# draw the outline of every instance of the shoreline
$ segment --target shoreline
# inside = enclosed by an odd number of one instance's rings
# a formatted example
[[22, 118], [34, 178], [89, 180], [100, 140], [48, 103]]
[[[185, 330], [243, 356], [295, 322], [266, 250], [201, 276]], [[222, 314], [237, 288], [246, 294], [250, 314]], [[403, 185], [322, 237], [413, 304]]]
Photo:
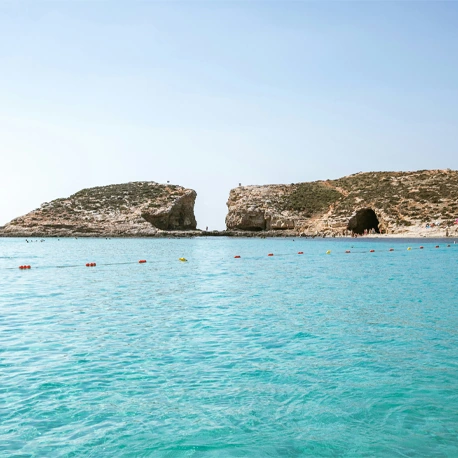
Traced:
[[75, 238], [118, 238], [122, 239], [135, 238], [180, 238], [219, 237], [242, 238], [283, 238], [306, 239], [346, 239], [355, 240], [376, 239], [380, 240], [399, 239], [444, 239], [449, 240], [454, 239], [458, 239], [458, 232], [450, 233], [446, 235], [444, 230], [428, 230], [427, 233], [422, 229], [399, 233], [385, 234], [370, 234], [354, 237], [347, 235], [313, 234], [315, 235], [301, 234], [296, 232], [279, 230], [273, 231], [230, 231], [226, 230], [218, 231], [202, 231], [198, 230], [186, 231], [159, 231], [154, 234], [126, 234], [113, 232], [109, 233], [80, 233], [76, 232], [71, 234], [38, 232], [31, 231], [27, 233], [21, 232], [13, 232], [3, 233], [0, 229], [0, 238], [64, 238], [68, 239]]

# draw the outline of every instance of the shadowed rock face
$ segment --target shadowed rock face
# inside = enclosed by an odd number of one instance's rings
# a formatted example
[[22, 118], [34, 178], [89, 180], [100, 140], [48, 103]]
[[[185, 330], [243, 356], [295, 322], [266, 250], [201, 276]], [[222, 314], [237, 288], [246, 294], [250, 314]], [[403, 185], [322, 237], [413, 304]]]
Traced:
[[228, 223], [228, 227], [235, 228], [239, 230], [252, 231], [262, 231], [266, 230], [266, 221], [265, 217], [264, 212], [260, 211], [249, 211], [238, 215], [236, 223]]
[[264, 186], [250, 186], [234, 188], [230, 192], [227, 204], [229, 210], [226, 219], [226, 225], [228, 230], [244, 231], [250, 231], [254, 232], [263, 231], [277, 231], [294, 229], [295, 225], [295, 220], [289, 216], [288, 212], [277, 212], [272, 205], [273, 203], [269, 197], [281, 196], [283, 199], [284, 190], [289, 188], [287, 185], [268, 185]]
[[347, 229], [357, 234], [362, 235], [366, 229], [369, 231], [373, 229], [379, 234], [379, 222], [375, 212], [369, 208], [364, 208], [357, 211], [355, 215], [350, 218]]
[[163, 230], [196, 230], [196, 220], [194, 214], [194, 206], [196, 195], [195, 191], [182, 196], [181, 198], [176, 200], [173, 206], [157, 212], [143, 212], [140, 216], [157, 228]]

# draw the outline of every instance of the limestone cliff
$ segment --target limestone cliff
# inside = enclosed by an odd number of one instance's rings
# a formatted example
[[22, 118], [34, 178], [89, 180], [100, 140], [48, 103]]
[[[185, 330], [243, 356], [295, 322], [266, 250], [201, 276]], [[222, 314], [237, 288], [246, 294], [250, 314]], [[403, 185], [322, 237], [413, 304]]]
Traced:
[[425, 170], [413, 172], [377, 172], [359, 173], [338, 179], [286, 185], [242, 186], [231, 190], [227, 204], [228, 210], [226, 225], [228, 230], [271, 231], [288, 231], [293, 234], [317, 235], [341, 235], [347, 230], [350, 219], [360, 209], [370, 209], [374, 211], [379, 223], [378, 228], [382, 234], [441, 235], [457, 235], [455, 220], [458, 216], [458, 171], [446, 170]]
[[153, 182], [132, 182], [130, 183], [105, 186], [84, 189], [67, 198], [58, 199], [43, 204], [37, 209], [6, 224], [0, 232], [4, 236], [142, 236], [155, 235], [160, 231], [197, 229], [194, 213], [196, 191], [173, 185], [163, 185]]

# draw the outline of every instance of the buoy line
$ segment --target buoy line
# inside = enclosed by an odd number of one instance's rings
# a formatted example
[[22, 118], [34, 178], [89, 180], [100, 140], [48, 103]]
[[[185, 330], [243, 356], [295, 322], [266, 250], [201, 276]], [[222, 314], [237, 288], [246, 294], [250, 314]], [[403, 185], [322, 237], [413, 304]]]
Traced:
[[[62, 269], [63, 268], [92, 267], [97, 267], [97, 262], [89, 262], [84, 264], [65, 265], [43, 266], [34, 267], [28, 264], [21, 265], [17, 267], [6, 267], [0, 268], [0, 270], [15, 270], [19, 268], [19, 270], [43, 269], [58, 268]], [[377, 250], [372, 249], [368, 250], [356, 250], [356, 251], [349, 249], [342, 251], [334, 251], [334, 254], [357, 254], [393, 252], [393, 251], [402, 252], [401, 248], [396, 250], [392, 248], [387, 249]], [[148, 260], [142, 259], [137, 261], [118, 262], [110, 263], [98, 264], [98, 266], [109, 266], [135, 264], [146, 264]], [[295, 256], [300, 255], [304, 256], [304, 251], [300, 251], [293, 253], [267, 253], [267, 257], [278, 257]], [[407, 247], [407, 251], [420, 250], [426, 249], [424, 246], [414, 247]], [[265, 256], [249, 256], [243, 258], [245, 259], [260, 259], [266, 257]], [[333, 250], [328, 250], [323, 253], [319, 253], [318, 255], [322, 255], [324, 254], [329, 255], [333, 253]], [[177, 260], [184, 263], [188, 261], [185, 257], [181, 257]], [[314, 253], [305, 253], [305, 257], [309, 256], [312, 257], [318, 254]], [[242, 255], [234, 255], [233, 259], [241, 259]], [[437, 249], [441, 248], [441, 245], [435, 245], [434, 248]], [[450, 248], [450, 243], [444, 246]]]
[[[121, 262], [98, 264], [94, 262], [82, 264], [66, 265], [50, 265], [52, 266], [47, 265], [43, 266], [33, 267], [34, 269], [44, 269], [61, 268], [59, 269], [68, 268], [86, 267], [107, 266], [119, 265], [138, 264], [142, 264], [147, 262], [146, 260], [142, 259], [143, 260], [135, 261]], [[22, 265], [18, 268], [22, 270], [27, 269], [31, 269], [32, 267], [31, 265]], [[2, 270], [16, 270], [16, 267], [6, 267]]]

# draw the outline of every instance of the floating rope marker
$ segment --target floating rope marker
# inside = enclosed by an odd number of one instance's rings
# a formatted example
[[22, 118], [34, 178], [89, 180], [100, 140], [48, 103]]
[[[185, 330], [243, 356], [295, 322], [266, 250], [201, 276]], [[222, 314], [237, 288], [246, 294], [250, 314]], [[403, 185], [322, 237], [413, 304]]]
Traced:
[[[94, 262], [83, 264], [84, 261], [80, 261], [82, 264], [62, 265], [50, 265], [42, 266], [38, 265], [38, 268], [35, 264], [34, 270], [39, 269], [58, 268], [75, 268], [83, 266], [90, 267], [94, 267], [98, 264]], [[109, 266], [133, 264], [139, 263], [142, 264], [147, 262], [146, 258], [135, 261], [133, 260], [124, 262], [102, 263], [101, 266]], [[376, 249], [370, 249], [369, 251], [365, 248], [358, 250], [356, 246], [351, 245], [352, 252], [349, 248], [343, 252], [347, 254], [354, 253], [368, 253], [366, 252], [374, 253]], [[303, 255], [305, 251], [297, 251], [299, 252], [278, 253], [275, 255], [281, 257], [290, 256]], [[30, 265], [13, 266], [2, 268], [5, 270], [18, 269], [22, 270], [31, 269]], [[404, 247], [409, 251], [413, 251], [419, 249], [427, 249], [434, 247], [429, 245], [425, 247], [424, 246]], [[188, 260], [181, 256], [178, 260], [181, 262], [187, 262]], [[234, 255], [233, 258], [240, 259], [242, 255]], [[273, 257], [275, 253], [268, 253], [267, 257]], [[393, 248], [388, 248], [388, 252], [397, 251]], [[329, 255], [333, 252], [328, 249], [325, 253]], [[444, 246], [449, 248], [452, 244], [445, 244]], [[385, 252], [386, 248], [378, 250], [381, 252]], [[441, 245], [436, 245], [434, 248], [439, 249]], [[321, 256], [321, 253], [316, 253], [316, 256]], [[261, 254], [257, 258], [265, 256]], [[308, 257], [312, 254], [308, 253]], [[397, 247], [402, 250], [402, 248]]]

